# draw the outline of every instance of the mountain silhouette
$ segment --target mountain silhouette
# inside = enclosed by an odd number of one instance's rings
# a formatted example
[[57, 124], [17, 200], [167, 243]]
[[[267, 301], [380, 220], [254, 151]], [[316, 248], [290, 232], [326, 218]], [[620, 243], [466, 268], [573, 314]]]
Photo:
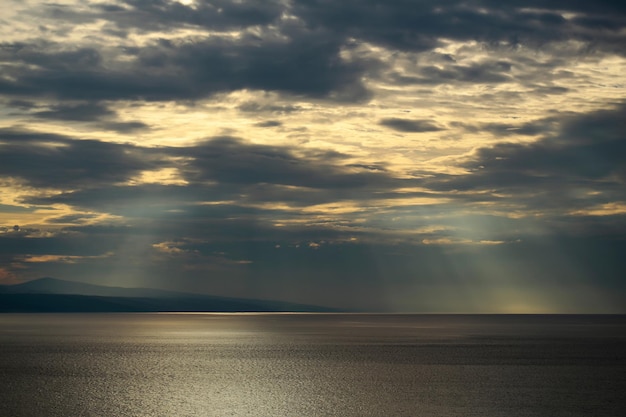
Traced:
[[111, 287], [77, 282], [47, 277], [14, 285], [0, 285], [0, 312], [177, 312], [314, 312], [337, 311], [329, 308], [277, 301], [222, 297], [200, 294], [188, 293], [146, 288]]

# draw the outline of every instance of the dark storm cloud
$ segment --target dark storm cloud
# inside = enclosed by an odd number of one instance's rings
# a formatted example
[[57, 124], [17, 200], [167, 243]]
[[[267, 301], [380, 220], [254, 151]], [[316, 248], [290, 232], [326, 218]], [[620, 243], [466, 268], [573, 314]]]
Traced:
[[499, 144], [494, 147], [481, 149], [477, 154], [475, 160], [466, 164], [467, 168], [480, 172], [479, 176], [496, 176], [513, 173], [526, 177], [577, 179], [597, 180], [606, 179], [614, 175], [622, 181], [626, 180], [626, 144], [626, 105], [621, 105], [617, 109], [599, 111], [564, 121], [558, 134], [530, 144], [517, 144], [511, 143]]
[[[595, 46], [621, 53], [625, 52], [619, 46], [619, 39], [623, 40], [623, 35], [617, 32], [626, 26], [625, 8], [617, 2], [600, 2], [594, 6], [581, 2], [567, 2], [559, 1], [541, 2], [513, 1], [504, 3], [489, 0], [461, 1], [418, 2], [401, 0], [350, 0], [339, 2], [329, 2], [325, 0], [302, 0], [294, 3], [293, 11], [310, 26], [329, 28], [345, 36], [363, 40], [396, 49], [412, 51], [423, 51], [432, 49], [439, 44], [439, 39], [472, 40], [490, 43], [495, 42], [506, 42], [512, 45], [524, 44], [534, 46], [557, 40], [575, 39], [594, 42]], [[561, 14], [563, 10], [613, 18], [609, 31], [587, 22], [568, 22]]]
[[328, 34], [296, 31], [287, 41], [280, 39], [265, 39], [254, 36], [249, 36], [240, 41], [223, 40], [214, 42], [208, 41], [191, 44], [179, 45], [165, 43], [159, 46], [142, 50], [138, 56], [142, 67], [148, 69], [152, 67], [161, 68], [165, 65], [172, 65], [184, 70], [191, 79], [194, 87], [200, 89], [201, 95], [219, 91], [229, 91], [247, 88], [281, 92], [320, 98], [332, 96], [339, 99], [358, 100], [366, 98], [369, 94], [359, 80], [366, 68], [365, 63], [344, 61], [339, 58], [341, 43]]
[[295, 105], [281, 105], [262, 103], [257, 102], [253, 101], [248, 101], [238, 106], [238, 110], [242, 112], [249, 113], [269, 113], [281, 115], [284, 114], [288, 114], [303, 111], [302, 107]]
[[38, 104], [30, 101], [24, 100], [9, 100], [7, 103], [8, 107], [13, 108], [17, 108], [23, 110], [30, 110], [35, 109], [39, 107]]
[[[198, 1], [191, 7], [175, 1], [153, 0], [127, 0], [120, 3], [125, 6], [99, 4], [94, 6], [94, 11], [86, 15], [113, 21], [120, 29], [139, 29], [147, 31], [166, 31], [178, 26], [192, 26], [205, 27], [214, 30], [230, 30], [259, 25], [265, 26], [273, 23], [280, 18], [284, 10], [283, 2], [273, 0], [257, 0], [236, 2], [228, 0]], [[97, 14], [98, 9], [105, 13]]]
[[104, 65], [98, 52], [89, 48], [67, 51], [62, 50], [63, 45], [31, 44], [1, 44], [0, 59], [17, 65], [10, 71], [11, 79], [0, 80], [0, 91], [7, 95], [30, 96], [49, 94], [61, 99], [88, 100], [110, 100], [133, 99], [156, 100], [198, 99], [216, 93], [247, 89], [257, 89], [320, 98], [354, 101], [366, 99], [369, 93], [361, 83], [361, 77], [366, 69], [366, 63], [356, 61], [346, 62], [339, 57], [341, 41], [326, 33], [295, 30], [287, 40], [268, 34], [266, 38], [250, 34], [237, 39], [215, 37], [189, 42], [162, 41], [142, 48], [127, 48], [123, 55], [133, 63], [129, 66]]
[[[408, 193], [379, 192], [380, 186], [375, 185], [373, 189], [365, 187], [355, 190], [336, 188], [329, 189], [286, 186], [278, 184], [256, 183], [241, 184], [226, 183], [220, 184], [163, 185], [158, 184], [95, 186], [85, 189], [60, 193], [55, 195], [26, 197], [21, 199], [22, 203], [43, 206], [54, 204], [66, 204], [76, 208], [99, 211], [129, 217], [139, 216], [145, 218], [169, 218], [197, 214], [202, 211], [206, 216], [230, 217], [242, 210], [251, 210], [259, 214], [291, 216], [298, 215], [299, 208], [329, 203], [339, 203], [343, 201], [366, 201], [374, 197], [382, 199], [387, 198], [406, 198]], [[256, 205], [265, 203], [280, 203], [287, 204], [292, 208], [285, 211], [277, 209], [249, 209], [245, 205]], [[199, 203], [220, 203], [199, 208], [195, 205]], [[226, 201], [236, 201], [235, 205], [223, 203]], [[403, 185], [399, 180], [398, 185]]]
[[387, 118], [381, 120], [379, 124], [397, 131], [411, 133], [429, 132], [442, 130], [443, 129], [432, 122], [427, 120], [418, 120], [398, 118]]
[[[4, 129], [0, 134], [0, 158], [2, 175], [21, 179], [32, 185], [56, 189], [73, 189], [68, 191], [46, 196], [31, 196], [23, 199], [24, 203], [41, 205], [60, 204], [129, 216], [162, 217], [175, 210], [200, 202], [238, 201], [241, 205], [278, 202], [286, 202], [295, 207], [348, 200], [368, 200], [375, 194], [380, 198], [397, 198], [392, 189], [410, 185], [409, 180], [395, 178], [378, 165], [346, 163], [352, 156], [332, 151], [254, 144], [234, 137], [217, 137], [186, 147], [167, 147], [151, 148], [86, 140], [73, 140], [65, 136]], [[148, 184], [126, 185], [120, 184], [145, 170], [155, 170], [166, 167], [176, 168], [189, 184], [183, 185]]]
[[559, 128], [558, 123], [558, 118], [551, 117], [521, 124], [509, 123], [492, 123], [472, 124], [464, 122], [453, 122], [449, 124], [454, 127], [459, 127], [468, 132], [475, 133], [488, 132], [500, 138], [505, 136], [516, 135], [527, 135], [529, 136], [542, 135], [546, 136]]
[[51, 223], [55, 223], [66, 224], [66, 223], [81, 224], [91, 220], [97, 217], [97, 215], [91, 214], [75, 214], [71, 215], [67, 215], [55, 217], [47, 219], [47, 222]]
[[370, 171], [386, 171], [386, 169], [383, 165], [377, 164], [350, 164], [347, 166], [351, 167], [364, 169]]
[[[309, 150], [304, 151], [288, 147], [253, 144], [233, 137], [218, 137], [186, 147], [152, 149], [86, 140], [76, 141], [64, 136], [5, 130], [1, 131], [0, 168], [3, 176], [21, 178], [35, 185], [53, 188], [85, 188], [46, 197], [30, 197], [23, 202], [40, 205], [62, 203], [81, 208], [98, 209], [121, 215], [145, 215], [149, 217], [167, 217], [171, 211], [202, 202], [237, 201], [241, 204], [255, 204], [267, 202], [287, 202], [294, 207], [332, 202], [424, 196], [429, 194], [394, 193], [395, 188], [422, 185], [438, 191], [440, 196], [470, 203], [487, 200], [522, 204], [531, 209], [563, 209], [565, 203], [570, 211], [624, 200], [625, 165], [622, 157], [626, 152], [624, 136], [626, 116], [623, 105], [615, 109], [594, 112], [583, 116], [566, 115], [563, 119], [550, 118], [533, 125], [518, 125], [524, 134], [535, 134], [547, 126], [557, 125], [557, 132], [530, 144], [506, 143], [478, 150], [473, 158], [463, 165], [471, 172], [465, 175], [430, 174], [410, 181], [393, 178], [380, 165], [345, 163], [351, 156], [333, 152]], [[144, 170], [153, 170], [164, 167], [177, 167], [189, 184], [185, 186], [148, 184], [137, 186], [115, 185]], [[501, 134], [506, 125], [476, 126]], [[596, 194], [579, 196], [578, 190], [595, 190]], [[468, 193], [493, 190], [496, 194]], [[496, 193], [513, 194], [505, 199]], [[469, 192], [455, 195], [454, 190]], [[172, 157], [184, 159], [174, 163]]]
[[[567, 115], [560, 120], [558, 132], [531, 143], [501, 143], [479, 149], [473, 158], [462, 165], [470, 172], [465, 175], [437, 175], [425, 181], [426, 186], [439, 191], [488, 191], [488, 193], [458, 195], [462, 200], [465, 196], [493, 201], [505, 201], [524, 206], [530, 210], [545, 210], [549, 216], [551, 210], [557, 210], [563, 222], [563, 210], [588, 210], [626, 200], [626, 145], [626, 105], [621, 105], [613, 109], [598, 111], [581, 115]], [[578, 221], [587, 231], [591, 230], [589, 218], [577, 217]], [[511, 196], [503, 199], [502, 194]], [[617, 234], [624, 232], [616, 229]]]
[[[625, 8], [618, 2], [548, 1], [509, 1], [475, 0], [471, 1], [449, 0], [435, 2], [396, 0], [347, 0], [339, 2], [330, 2], [326, 0], [298, 0], [293, 2], [263, 1], [252, 0], [237, 2], [223, 0], [195, 2], [191, 7], [174, 1], [125, 0], [118, 5], [106, 4], [93, 4], [90, 10], [78, 12], [61, 5], [47, 5], [42, 14], [62, 20], [82, 22], [99, 19], [111, 22], [122, 30], [163, 31], [179, 27], [194, 27], [218, 30], [229, 30], [255, 26], [281, 25], [284, 14], [294, 15], [311, 28], [326, 28], [345, 38], [352, 37], [398, 49], [419, 51], [431, 49], [438, 44], [438, 38], [465, 40], [520, 42], [525, 41], [542, 42], [559, 39], [577, 37], [582, 40], [593, 38], [602, 42], [615, 42], [624, 24]], [[581, 14], [568, 21], [561, 14], [563, 10]]]
[[150, 129], [150, 126], [142, 122], [136, 121], [126, 122], [106, 121], [102, 121], [95, 126], [108, 130], [112, 130], [121, 133], [130, 133], [142, 130]]
[[[5, 43], [1, 45], [0, 59], [12, 65], [4, 68], [8, 76], [0, 81], [0, 92], [10, 96], [33, 97], [50, 94], [62, 99], [89, 100], [190, 100], [203, 98], [219, 92], [254, 89], [307, 97], [349, 101], [368, 100], [369, 93], [362, 83], [362, 77], [377, 77], [377, 70], [385, 63], [353, 57], [347, 60], [341, 56], [341, 50], [365, 41], [393, 49], [420, 52], [431, 50], [439, 45], [440, 39], [473, 40], [492, 45], [539, 47], [553, 41], [576, 40], [583, 42], [589, 50], [598, 49], [623, 54], [625, 15], [623, 6], [616, 3], [602, 2], [593, 6], [575, 2], [513, 2], [471, 1], [417, 2], [368, 0], [333, 2], [318, 0], [304, 0], [291, 3], [246, 1], [199, 2], [194, 8], [175, 2], [135, 0], [121, 5], [92, 5], [90, 10], [77, 11], [65, 6], [47, 6], [47, 16], [69, 22], [87, 19], [104, 20], [124, 30], [142, 30], [163, 31], [169, 28], [193, 26], [217, 31], [255, 27], [255, 31], [244, 31], [238, 38], [219, 36], [189, 38], [179, 41], [161, 40], [147, 46], [118, 47], [114, 58], [125, 63], [108, 62], [97, 47], [75, 47], [70, 44], [56, 45], [42, 40], [29, 43]], [[396, 83], [434, 84], [447, 82], [496, 83], [510, 81], [511, 62], [498, 60], [469, 65], [423, 66], [413, 75], [394, 75]], [[563, 10], [582, 14], [569, 20], [560, 16]], [[280, 17], [288, 14], [295, 16], [295, 20]], [[128, 130], [128, 126], [117, 126], [118, 131]]]
[[335, 152], [322, 152], [316, 151], [308, 152], [302, 157], [297, 156], [294, 151], [286, 147], [253, 144], [231, 137], [219, 137], [193, 147], [180, 149], [180, 155], [193, 158], [184, 169], [186, 179], [193, 182], [208, 181], [217, 181], [222, 184], [269, 184], [328, 189], [351, 189], [384, 187], [390, 185], [391, 179], [383, 175], [365, 172], [351, 172], [340, 165], [340, 159], [348, 157]]
[[272, 0], [262, 1], [248, 1], [236, 2], [225, 0], [220, 0], [208, 2], [199, 0], [192, 8], [177, 1], [151, 0], [128, 0], [114, 4], [98, 3], [94, 2], [90, 7], [79, 10], [69, 5], [54, 3], [45, 4], [37, 13], [42, 17], [54, 19], [64, 23], [83, 24], [104, 21], [115, 24], [114, 28], [105, 27], [103, 31], [125, 39], [131, 32], [166, 32], [180, 28], [198, 27], [221, 31], [226, 30], [235, 30], [253, 26], [272, 24], [279, 18], [284, 9], [280, 2]]
[[61, 104], [51, 105], [48, 110], [41, 110], [29, 114], [38, 118], [75, 122], [94, 122], [94, 127], [115, 131], [121, 133], [127, 133], [139, 130], [144, 130], [150, 128], [147, 124], [137, 121], [120, 122], [116, 120], [118, 113], [112, 110], [105, 104], [90, 102], [75, 104]]
[[5, 213], [30, 213], [35, 212], [36, 208], [27, 207], [11, 205], [4, 204], [0, 204], [0, 212]]
[[98, 120], [104, 117], [116, 116], [116, 112], [112, 111], [106, 106], [99, 103], [83, 103], [81, 104], [61, 104], [51, 106], [49, 110], [38, 111], [32, 114], [37, 117], [58, 120], [77, 121], [93, 121]]
[[78, 140], [61, 135], [37, 133], [23, 130], [7, 129], [0, 129], [0, 176], [19, 178], [36, 187], [47, 187], [64, 189], [101, 184], [108, 184], [125, 181], [144, 170], [156, 169], [165, 165], [150, 149], [86, 139]]
[[212, 201], [221, 201], [235, 196], [238, 191], [231, 188], [218, 186], [185, 186], [152, 184], [134, 185], [115, 185], [109, 184], [105, 186], [94, 184], [94, 186], [79, 190], [60, 193], [44, 197], [40, 196], [28, 197], [23, 200], [37, 205], [64, 204], [84, 209], [97, 210], [122, 215], [140, 215], [145, 217], [164, 216], [171, 210], [197, 202]]
[[282, 126], [282, 122], [275, 120], [267, 120], [269, 121], [260, 122], [256, 124], [256, 126], [261, 127], [277, 127]]
[[[598, 14], [608, 16], [613, 16], [626, 13], [626, 5], [619, 0], [605, 0], [593, 2], [589, 2], [585, 0], [551, 0], [547, 2], [542, 0], [513, 0], [506, 3], [506, 7], [513, 8], [525, 8], [543, 10], [565, 10], [582, 13]], [[504, 4], [497, 0], [475, 0], [468, 3], [472, 5], [483, 5], [487, 7], [498, 7]]]
[[405, 85], [416, 84], [448, 84], [453, 82], [476, 83], [499, 83], [511, 81], [511, 77], [507, 73], [511, 70], [512, 64], [506, 61], [497, 61], [470, 65], [448, 65], [443, 68], [435, 66], [424, 66], [419, 68], [416, 75], [408, 76], [395, 74], [390, 78], [397, 84]]

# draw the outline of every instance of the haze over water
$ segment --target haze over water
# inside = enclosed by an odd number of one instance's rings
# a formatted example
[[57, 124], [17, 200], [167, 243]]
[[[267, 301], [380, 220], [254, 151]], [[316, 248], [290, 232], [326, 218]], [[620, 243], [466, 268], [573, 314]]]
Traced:
[[626, 390], [626, 318], [622, 316], [517, 316], [303, 314], [0, 314], [0, 416], [463, 416], [619, 416], [626, 408], [622, 393]]

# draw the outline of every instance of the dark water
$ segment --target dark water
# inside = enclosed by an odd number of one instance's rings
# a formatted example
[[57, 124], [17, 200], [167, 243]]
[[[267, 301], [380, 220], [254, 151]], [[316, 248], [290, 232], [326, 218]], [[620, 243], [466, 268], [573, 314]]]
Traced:
[[460, 316], [303, 314], [104, 314], [30, 315], [0, 314], [0, 416], [465, 416], [587, 416], [618, 417], [626, 414], [626, 316]]

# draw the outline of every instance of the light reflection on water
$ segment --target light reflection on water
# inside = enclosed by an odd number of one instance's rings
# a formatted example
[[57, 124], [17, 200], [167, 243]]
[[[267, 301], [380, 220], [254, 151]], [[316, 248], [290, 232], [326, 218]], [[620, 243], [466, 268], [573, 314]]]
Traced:
[[617, 316], [444, 316], [337, 314], [86, 314], [32, 315], [0, 314], [0, 416], [431, 416], [618, 416], [626, 407], [622, 394], [626, 386], [626, 318]]

